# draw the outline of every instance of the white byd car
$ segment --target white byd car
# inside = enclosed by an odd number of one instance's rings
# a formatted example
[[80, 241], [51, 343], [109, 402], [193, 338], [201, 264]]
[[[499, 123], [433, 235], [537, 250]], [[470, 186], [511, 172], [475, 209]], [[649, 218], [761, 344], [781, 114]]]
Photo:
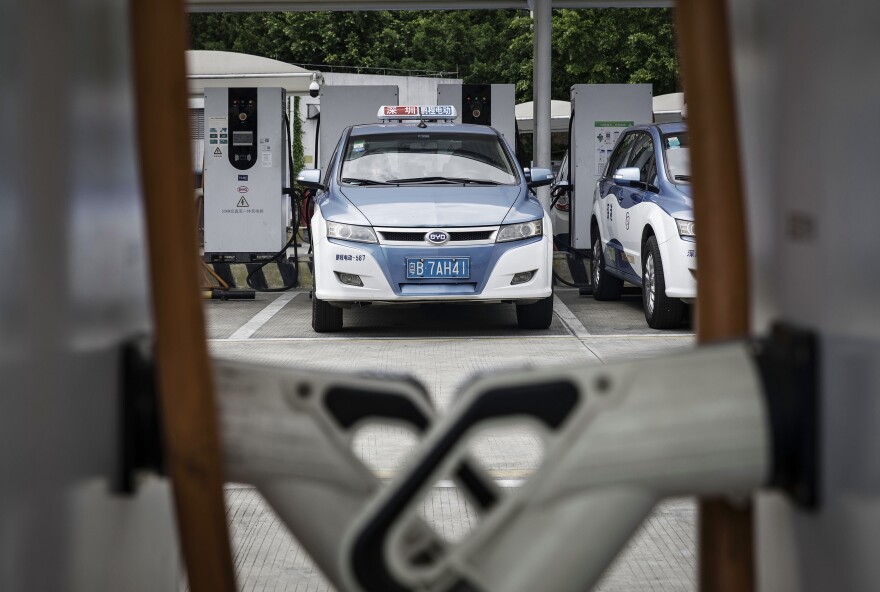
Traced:
[[343, 309], [356, 304], [451, 302], [515, 303], [519, 327], [530, 329], [548, 328], [552, 320], [553, 304], [551, 281], [552, 249], [549, 218], [529, 188], [552, 182], [550, 169], [522, 170], [502, 136], [491, 127], [443, 122], [456, 114], [450, 106], [392, 106], [379, 109], [384, 123], [352, 126], [345, 130], [323, 177], [320, 170], [301, 170], [297, 182], [317, 190], [312, 226], [314, 253], [313, 329], [318, 332], [339, 331], [343, 324]]
[[627, 129], [617, 142], [603, 177], [598, 181], [594, 196], [591, 222], [593, 295], [598, 301], [620, 298], [623, 282], [628, 281], [642, 288], [645, 317], [650, 327], [660, 329], [677, 327], [683, 320], [686, 304], [696, 298], [696, 254], [690, 178], [690, 165], [687, 127], [682, 122], [631, 127]]

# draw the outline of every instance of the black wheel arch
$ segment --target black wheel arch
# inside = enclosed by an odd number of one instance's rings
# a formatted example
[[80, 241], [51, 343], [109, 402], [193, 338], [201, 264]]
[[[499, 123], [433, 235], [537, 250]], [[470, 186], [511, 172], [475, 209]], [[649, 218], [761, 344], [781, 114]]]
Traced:
[[640, 245], [641, 245], [641, 252], [644, 254], [647, 242], [651, 237], [656, 235], [652, 226], [648, 222], [643, 229], [642, 234]]
[[596, 215], [591, 213], [590, 228], [590, 238], [589, 242], [591, 250], [594, 241], [597, 236], [601, 243], [601, 233]]

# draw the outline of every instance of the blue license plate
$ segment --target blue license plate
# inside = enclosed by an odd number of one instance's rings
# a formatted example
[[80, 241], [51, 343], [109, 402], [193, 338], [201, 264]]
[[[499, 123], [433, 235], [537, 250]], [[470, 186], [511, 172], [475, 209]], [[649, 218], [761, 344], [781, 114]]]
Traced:
[[456, 279], [469, 278], [469, 257], [445, 257], [441, 258], [406, 258], [407, 270], [407, 279]]

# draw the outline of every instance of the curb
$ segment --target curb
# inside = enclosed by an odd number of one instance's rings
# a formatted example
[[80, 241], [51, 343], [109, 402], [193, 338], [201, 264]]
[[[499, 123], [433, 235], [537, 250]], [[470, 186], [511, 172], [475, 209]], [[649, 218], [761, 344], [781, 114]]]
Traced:
[[[296, 269], [292, 260], [268, 263], [251, 277], [254, 288], [261, 289], [278, 289], [288, 286], [296, 280], [296, 284], [289, 287], [312, 287], [313, 279], [309, 261], [301, 259]], [[259, 267], [261, 263], [230, 263], [214, 262], [207, 265], [232, 288], [241, 289], [251, 288], [247, 283], [247, 276]], [[211, 277], [213, 287], [219, 287], [219, 283]]]

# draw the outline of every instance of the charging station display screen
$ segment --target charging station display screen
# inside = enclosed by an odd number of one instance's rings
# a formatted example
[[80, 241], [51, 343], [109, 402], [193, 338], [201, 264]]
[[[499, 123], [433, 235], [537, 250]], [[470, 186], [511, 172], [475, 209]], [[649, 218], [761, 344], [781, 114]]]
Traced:
[[249, 131], [233, 131], [232, 136], [232, 142], [233, 146], [251, 146], [253, 143], [253, 132]]

